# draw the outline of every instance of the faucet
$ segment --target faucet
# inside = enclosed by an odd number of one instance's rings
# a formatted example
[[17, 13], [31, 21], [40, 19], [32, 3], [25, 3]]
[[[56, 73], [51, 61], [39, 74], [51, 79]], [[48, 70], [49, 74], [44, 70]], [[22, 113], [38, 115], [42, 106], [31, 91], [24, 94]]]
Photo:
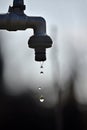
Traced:
[[32, 28], [34, 33], [34, 35], [30, 37], [30, 39], [28, 41], [28, 45], [29, 47], [34, 49], [35, 51], [35, 61], [45, 61], [46, 59], [46, 48], [50, 48], [52, 45], [52, 40], [46, 33], [46, 22], [44, 18], [42, 17], [26, 16], [28, 15], [24, 14], [24, 11], [26, 7], [25, 8], [24, 1], [22, 0], [13, 0], [13, 5], [11, 6], [9, 6], [8, 13], [2, 14], [0, 14], [0, 29], [11, 31], [24, 30], [28, 28]]

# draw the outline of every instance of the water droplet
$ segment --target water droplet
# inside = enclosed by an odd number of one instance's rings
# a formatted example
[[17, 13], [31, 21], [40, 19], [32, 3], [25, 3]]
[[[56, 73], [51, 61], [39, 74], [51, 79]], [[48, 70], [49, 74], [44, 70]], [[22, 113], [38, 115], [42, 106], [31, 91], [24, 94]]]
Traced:
[[42, 64], [40, 67], [41, 68], [43, 68]]
[[41, 90], [41, 87], [37, 88], [40, 90]]
[[40, 102], [44, 102], [44, 98], [41, 94], [40, 101]]
[[43, 70], [42, 72], [41, 70], [40, 74], [44, 74]]

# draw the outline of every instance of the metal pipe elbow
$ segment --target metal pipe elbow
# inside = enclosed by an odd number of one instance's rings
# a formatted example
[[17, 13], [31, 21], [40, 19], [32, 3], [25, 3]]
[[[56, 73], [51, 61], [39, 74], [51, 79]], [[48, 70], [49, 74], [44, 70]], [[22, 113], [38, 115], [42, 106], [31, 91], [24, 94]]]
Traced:
[[34, 35], [46, 35], [46, 22], [44, 18], [42, 17], [27, 17], [27, 21], [26, 24], [27, 28], [33, 28], [34, 30]]

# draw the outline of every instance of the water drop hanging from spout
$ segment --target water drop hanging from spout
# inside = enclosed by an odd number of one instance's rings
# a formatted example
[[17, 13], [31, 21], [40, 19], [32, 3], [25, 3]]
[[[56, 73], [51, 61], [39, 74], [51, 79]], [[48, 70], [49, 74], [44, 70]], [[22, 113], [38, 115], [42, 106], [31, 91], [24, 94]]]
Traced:
[[40, 68], [44, 68], [43, 67], [44, 62], [41, 62], [40, 67]]

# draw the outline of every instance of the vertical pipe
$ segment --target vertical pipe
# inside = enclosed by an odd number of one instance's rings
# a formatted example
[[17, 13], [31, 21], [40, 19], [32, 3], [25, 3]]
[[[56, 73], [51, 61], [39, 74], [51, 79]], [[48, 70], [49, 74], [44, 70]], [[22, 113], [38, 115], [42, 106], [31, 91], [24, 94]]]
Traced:
[[13, 2], [13, 6], [24, 5], [24, 0], [14, 0]]

